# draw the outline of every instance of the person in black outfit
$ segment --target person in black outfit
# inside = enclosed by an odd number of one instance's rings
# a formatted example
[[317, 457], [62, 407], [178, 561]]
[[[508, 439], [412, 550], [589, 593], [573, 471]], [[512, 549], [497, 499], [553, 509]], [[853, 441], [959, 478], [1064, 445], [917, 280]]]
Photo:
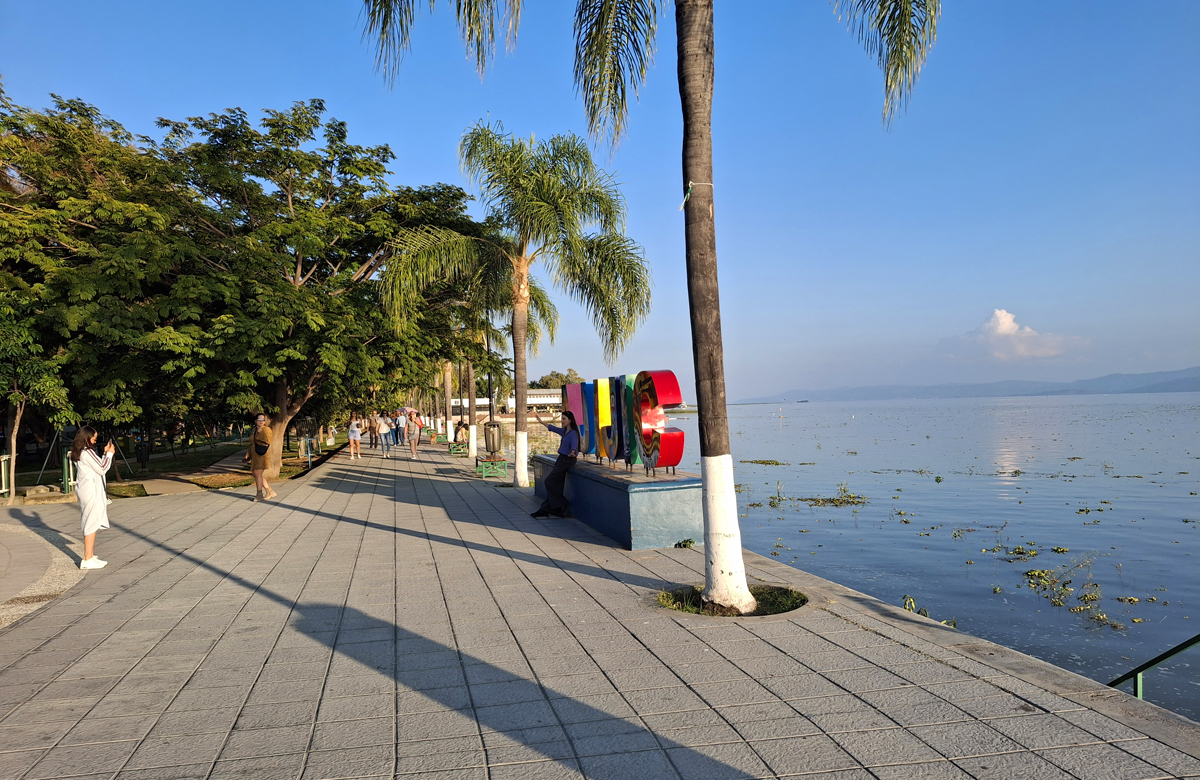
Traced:
[[538, 511], [530, 515], [536, 518], [546, 517], [552, 514], [561, 517], [566, 514], [568, 503], [563, 493], [567, 472], [575, 465], [580, 444], [580, 435], [578, 426], [571, 411], [563, 411], [561, 418], [561, 427], [552, 425], [542, 420], [539, 413], [535, 412], [539, 423], [545, 425], [549, 430], [562, 436], [555, 464], [545, 479], [547, 497]]

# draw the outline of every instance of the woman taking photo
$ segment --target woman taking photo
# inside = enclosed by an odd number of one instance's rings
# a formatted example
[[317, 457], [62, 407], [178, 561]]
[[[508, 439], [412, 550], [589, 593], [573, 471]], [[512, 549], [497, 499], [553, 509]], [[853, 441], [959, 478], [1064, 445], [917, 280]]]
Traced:
[[350, 420], [348, 424], [348, 446], [350, 459], [361, 459], [361, 445], [362, 425], [356, 412], [352, 412]]
[[272, 441], [272, 431], [267, 425], [267, 418], [265, 414], [260, 413], [255, 416], [254, 429], [251, 434], [248, 450], [244, 460], [249, 461], [251, 465], [251, 471], [254, 478], [257, 492], [255, 502], [274, 498], [277, 494], [268, 484], [265, 475], [265, 471], [268, 467], [268, 454]]
[[561, 416], [561, 427], [552, 425], [542, 420], [539, 413], [535, 410], [538, 422], [544, 425], [552, 432], [557, 433], [562, 437], [555, 464], [544, 480], [547, 496], [541, 507], [530, 516], [537, 518], [546, 517], [552, 514], [561, 517], [567, 512], [568, 503], [564, 495], [565, 480], [568, 471], [575, 465], [580, 443], [579, 429], [574, 416], [571, 411], [564, 411]]
[[73, 440], [70, 456], [75, 465], [76, 490], [81, 511], [84, 551], [80, 566], [83, 570], [103, 568], [107, 563], [94, 555], [94, 546], [96, 531], [110, 527], [107, 515], [107, 503], [105, 475], [111, 466], [115, 449], [112, 440], [105, 445], [103, 458], [97, 455], [94, 448], [98, 435], [96, 429], [85, 425], [77, 433]]

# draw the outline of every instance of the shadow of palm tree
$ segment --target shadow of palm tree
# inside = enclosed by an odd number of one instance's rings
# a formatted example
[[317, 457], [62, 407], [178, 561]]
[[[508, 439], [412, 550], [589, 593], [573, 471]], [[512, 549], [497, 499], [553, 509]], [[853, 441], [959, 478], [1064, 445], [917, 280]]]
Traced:
[[[623, 583], [657, 591], [677, 587], [682, 583], [622, 572], [619, 579], [606, 569], [482, 543], [389, 525], [276, 500], [272, 505], [295, 512], [427, 540], [431, 542], [464, 547], [471, 550], [511, 558], [518, 561], [559, 569], [577, 574], [608, 580], [618, 580]], [[322, 479], [332, 479], [337, 475], [341, 481], [334, 487], [320, 485], [324, 489], [350, 493], [360, 493], [375, 487], [391, 487], [387, 480], [370, 477], [360, 472], [325, 475]], [[505, 524], [497, 526], [474, 514], [470, 518], [458, 516], [448, 508], [452, 521], [512, 530], [516, 527], [510, 519]], [[427, 502], [416, 500], [408, 503], [431, 508], [443, 508], [443, 501], [431, 499]], [[586, 539], [594, 543], [607, 543], [617, 550], [616, 542], [590, 534], [590, 529]], [[414, 476], [415, 481], [427, 483], [428, 489], [433, 490], [434, 481]], [[516, 529], [533, 536], [537, 534], [522, 526]], [[418, 485], [418, 493], [426, 486]], [[239, 496], [240, 501], [249, 497]]]
[[[411, 742], [458, 736], [481, 735], [486, 753], [476, 749], [447, 759], [447, 764], [462, 767], [498, 763], [553, 761], [567, 770], [566, 778], [577, 772], [588, 777], [702, 778], [706, 780], [739, 780], [757, 777], [649, 730], [618, 694], [607, 698], [607, 709], [583, 701], [465, 651], [344, 604], [295, 601], [198, 558], [126, 529], [122, 531], [292, 610], [290, 629], [334, 651], [329, 677], [374, 674], [390, 677], [397, 689], [397, 742]], [[510, 647], [521, 653], [514, 638]], [[503, 757], [494, 762], [492, 752]]]

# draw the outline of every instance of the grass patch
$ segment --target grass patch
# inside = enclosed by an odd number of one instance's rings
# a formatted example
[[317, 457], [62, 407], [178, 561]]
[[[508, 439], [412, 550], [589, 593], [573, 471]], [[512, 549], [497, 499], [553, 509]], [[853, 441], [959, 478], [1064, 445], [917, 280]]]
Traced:
[[768, 466], [787, 466], [791, 464], [772, 459], [759, 459], [757, 460], [741, 460], [740, 462], [744, 464], [754, 464]]
[[[806, 595], [791, 588], [771, 585], [750, 585], [749, 590], [758, 602], [758, 609], [743, 616], [750, 617], [778, 614], [795, 610], [807, 603], [808, 599]], [[668, 592], [664, 591], [658, 594], [657, 601], [660, 606], [691, 614], [701, 614], [713, 616], [740, 616], [724, 608], [701, 600], [702, 589], [694, 585]]]
[[121, 498], [144, 497], [148, 495], [142, 483], [117, 483], [107, 485], [107, 496], [114, 498]]
[[[222, 489], [246, 487], [254, 484], [254, 479], [248, 471], [238, 471], [207, 475], [195, 475], [187, 477], [188, 480], [206, 489]], [[300, 458], [292, 457], [283, 459], [279, 476], [268, 481], [276, 482], [292, 478], [307, 471], [307, 458]], [[248, 466], [242, 467], [248, 469]]]
[[253, 477], [248, 474], [236, 472], [188, 477], [190, 481], [206, 489], [217, 489], [242, 487], [254, 484]]

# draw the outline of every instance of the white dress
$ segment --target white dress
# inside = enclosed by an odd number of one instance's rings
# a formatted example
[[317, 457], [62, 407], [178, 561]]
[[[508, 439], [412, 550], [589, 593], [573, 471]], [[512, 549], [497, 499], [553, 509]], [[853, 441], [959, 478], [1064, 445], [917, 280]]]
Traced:
[[85, 536], [110, 527], [107, 515], [107, 503], [105, 475], [112, 464], [112, 453], [106, 453], [100, 458], [91, 448], [86, 448], [80, 455], [80, 459], [76, 463], [76, 491], [82, 515], [82, 529]]

